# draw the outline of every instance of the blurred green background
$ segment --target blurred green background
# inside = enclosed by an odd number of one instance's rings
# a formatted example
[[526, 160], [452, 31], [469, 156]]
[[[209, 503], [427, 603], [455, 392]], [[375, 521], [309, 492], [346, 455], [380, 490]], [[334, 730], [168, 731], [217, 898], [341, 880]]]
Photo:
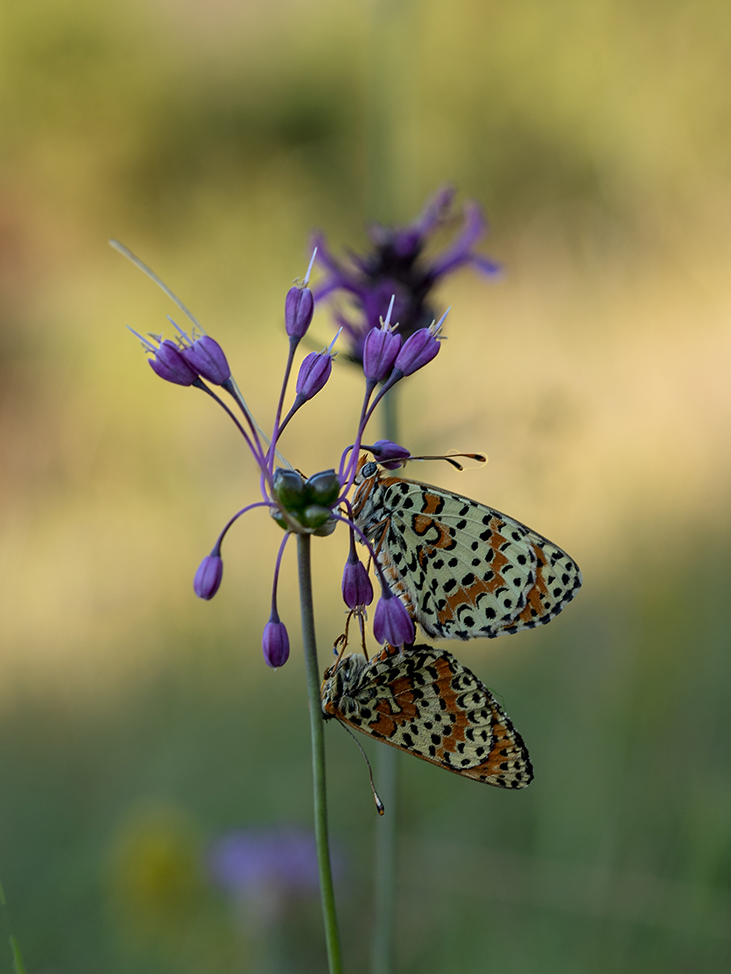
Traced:
[[[485, 251], [507, 267], [499, 283], [462, 273], [444, 284], [438, 300], [452, 306], [448, 341], [436, 363], [403, 386], [403, 440], [416, 452], [484, 448], [489, 466], [459, 475], [437, 466], [421, 475], [513, 514], [568, 548], [584, 569], [585, 591], [546, 629], [455, 649], [500, 696], [530, 747], [537, 779], [526, 792], [503, 794], [404, 756], [397, 931], [402, 974], [725, 972], [731, 968], [731, 782], [729, 778], [731, 389], [731, 14], [724, 0], [515, 0], [431, 0], [382, 7], [331, 0], [154, 0], [146, 3], [33, 0], [0, 11], [0, 450], [0, 782], [0, 873], [30, 974], [321, 972], [324, 958], [317, 899], [292, 897], [268, 917], [214, 890], [204, 866], [206, 844], [233, 827], [310, 825], [309, 746], [292, 551], [286, 555], [280, 609], [293, 637], [293, 659], [277, 673], [263, 665], [260, 643], [279, 528], [255, 511], [229, 536], [223, 589], [211, 604], [193, 598], [191, 576], [227, 516], [256, 495], [257, 477], [233, 430], [203, 396], [156, 381], [125, 326], [160, 332], [173, 308], [152, 284], [105, 244], [116, 236], [151, 264], [222, 343], [256, 415], [271, 416], [284, 357], [282, 302], [291, 279], [305, 270], [311, 228], [323, 228], [334, 246], [365, 246], [364, 221], [375, 212], [373, 165], [390, 166], [392, 220], [411, 219], [427, 194], [448, 180], [486, 207], [493, 227]], [[336, 728], [328, 731], [332, 826], [347, 867], [338, 885], [347, 970], [368, 970], [373, 809], [363, 764], [350, 740]], [[326, 390], [287, 432], [283, 449], [307, 474], [332, 465], [352, 433], [361, 386], [343, 362]], [[315, 544], [317, 616], [323, 662], [344, 621], [338, 586], [347, 539], [339, 534]], [[312, 326], [318, 343], [332, 336], [324, 307]], [[11, 970], [11, 954], [0, 945], [0, 970]], [[388, 124], [372, 121], [379, 98]]]

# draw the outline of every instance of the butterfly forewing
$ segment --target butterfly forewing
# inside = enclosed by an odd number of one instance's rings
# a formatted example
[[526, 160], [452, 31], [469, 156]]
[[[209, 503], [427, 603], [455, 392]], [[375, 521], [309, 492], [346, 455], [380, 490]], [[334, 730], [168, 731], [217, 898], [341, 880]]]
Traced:
[[521, 738], [489, 689], [468, 669], [447, 651], [421, 645], [408, 648], [401, 654], [389, 646], [369, 662], [360, 656], [345, 656], [326, 672], [322, 688], [322, 707], [326, 716], [335, 717], [358, 730], [458, 774], [501, 787], [524, 788], [534, 777], [529, 757]]
[[518, 632], [520, 629], [531, 628], [548, 622], [561, 612], [565, 605], [573, 598], [581, 584], [581, 575], [577, 565], [564, 551], [543, 537], [529, 530], [528, 536], [536, 556], [537, 562], [535, 583], [526, 594], [525, 605], [512, 622], [502, 626], [497, 634]]
[[558, 614], [581, 586], [581, 574], [575, 562], [560, 548], [509, 516], [463, 496], [414, 481], [380, 475], [376, 463], [361, 465], [361, 476], [353, 507], [357, 523], [372, 543], [390, 585], [425, 631], [433, 637], [467, 639], [481, 636], [492, 637], [544, 624]]

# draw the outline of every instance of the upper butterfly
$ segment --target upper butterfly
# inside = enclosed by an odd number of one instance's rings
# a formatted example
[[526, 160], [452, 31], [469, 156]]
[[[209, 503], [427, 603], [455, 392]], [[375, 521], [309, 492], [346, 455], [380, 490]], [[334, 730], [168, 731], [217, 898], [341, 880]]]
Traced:
[[478, 637], [492, 638], [549, 623], [575, 595], [583, 582], [579, 568], [567, 553], [519, 521], [464, 496], [419, 482], [382, 474], [377, 463], [360, 457], [353, 506], [354, 520], [370, 541], [392, 591], [402, 599], [412, 617], [432, 637], [468, 639]]
[[527, 786], [533, 778], [533, 770], [523, 740], [488, 688], [448, 651], [424, 645], [415, 645], [402, 653], [390, 645], [369, 661], [362, 655], [347, 655], [338, 659], [325, 673], [321, 691], [322, 710], [326, 718], [334, 717], [356, 729], [423, 759], [464, 776], [499, 787], [515, 789]]

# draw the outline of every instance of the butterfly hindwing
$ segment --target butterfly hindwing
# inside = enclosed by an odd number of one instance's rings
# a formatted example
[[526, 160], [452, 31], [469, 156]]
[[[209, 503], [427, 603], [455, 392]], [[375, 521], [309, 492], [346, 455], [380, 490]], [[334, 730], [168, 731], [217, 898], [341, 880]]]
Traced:
[[521, 738], [489, 689], [449, 652], [417, 644], [401, 653], [389, 646], [368, 662], [363, 656], [346, 655], [326, 672], [321, 692], [323, 713], [409, 753], [461, 775], [501, 787], [514, 789], [524, 787], [532, 780], [533, 774], [529, 756]]

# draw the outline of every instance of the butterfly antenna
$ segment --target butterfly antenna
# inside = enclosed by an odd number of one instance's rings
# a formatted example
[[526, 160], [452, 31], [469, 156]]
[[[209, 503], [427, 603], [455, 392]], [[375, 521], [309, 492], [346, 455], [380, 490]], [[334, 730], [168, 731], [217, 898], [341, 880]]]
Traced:
[[454, 457], [461, 457], [477, 461], [483, 463], [487, 461], [487, 457], [483, 454], [469, 453], [462, 453], [462, 454], [435, 456], [437, 455], [411, 456], [407, 460], [417, 460], [421, 461], [430, 460], [443, 460], [449, 463], [455, 468], [460, 471], [464, 469], [463, 465], [458, 462]]
[[368, 769], [370, 784], [375, 804], [378, 814], [382, 816], [385, 812], [385, 808], [375, 788], [371, 764], [361, 744], [349, 728], [338, 719], [338, 724], [351, 736], [359, 749], [366, 763]]

